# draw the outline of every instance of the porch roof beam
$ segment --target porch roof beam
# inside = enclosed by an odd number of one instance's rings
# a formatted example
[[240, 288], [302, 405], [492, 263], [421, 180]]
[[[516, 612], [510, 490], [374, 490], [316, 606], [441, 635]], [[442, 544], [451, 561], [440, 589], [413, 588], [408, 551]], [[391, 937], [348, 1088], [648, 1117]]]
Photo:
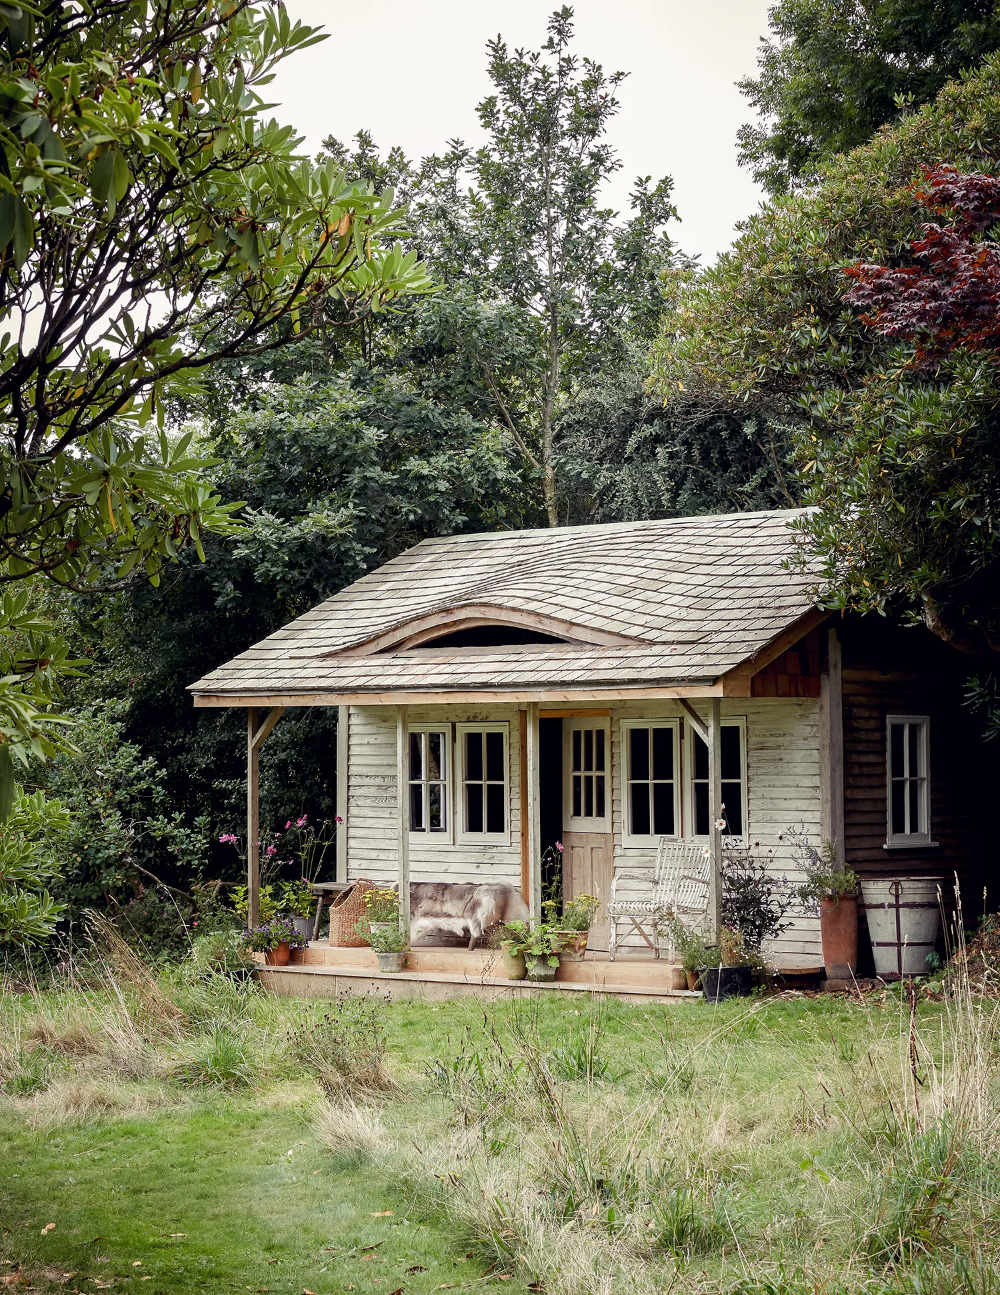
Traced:
[[562, 703], [589, 703], [640, 700], [750, 696], [749, 679], [733, 681], [724, 678], [714, 683], [664, 687], [578, 688], [554, 690], [518, 690], [478, 689], [457, 691], [383, 692], [241, 695], [196, 694], [193, 701], [196, 707], [262, 708], [271, 706], [283, 708], [346, 705], [421, 705], [494, 702], [555, 704]]

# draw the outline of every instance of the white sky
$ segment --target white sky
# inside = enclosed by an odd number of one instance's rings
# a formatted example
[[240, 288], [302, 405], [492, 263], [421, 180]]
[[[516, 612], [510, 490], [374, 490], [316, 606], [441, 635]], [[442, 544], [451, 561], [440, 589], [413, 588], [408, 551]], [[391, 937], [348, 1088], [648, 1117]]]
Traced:
[[[756, 68], [756, 43], [767, 30], [766, 15], [772, 0], [576, 0], [576, 53], [602, 62], [606, 72], [621, 70], [631, 73], [620, 89], [621, 108], [609, 135], [624, 164], [609, 188], [609, 201], [624, 212], [634, 176], [672, 174], [681, 222], [671, 233], [684, 249], [709, 261], [732, 242], [734, 224], [754, 210], [762, 194], [736, 162], [735, 130], [753, 114], [732, 83]], [[441, 150], [450, 136], [480, 142], [475, 104], [490, 91], [485, 54], [485, 41], [501, 32], [510, 47], [540, 48], [555, 0], [374, 0], [358, 5], [336, 0], [285, 0], [292, 17], [330, 31], [330, 38], [286, 61], [267, 93], [280, 106], [274, 115], [304, 134], [311, 153], [330, 132], [345, 141], [359, 128], [368, 128], [383, 151], [398, 143], [411, 158]]]

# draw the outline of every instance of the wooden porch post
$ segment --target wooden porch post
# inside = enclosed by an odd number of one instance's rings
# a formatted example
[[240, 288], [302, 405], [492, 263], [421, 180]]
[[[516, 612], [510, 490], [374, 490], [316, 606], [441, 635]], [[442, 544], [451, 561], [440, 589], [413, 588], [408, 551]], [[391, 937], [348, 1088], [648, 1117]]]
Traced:
[[247, 847], [248, 927], [258, 926], [259, 918], [259, 746], [255, 741], [258, 725], [258, 709], [249, 707], [247, 714]]
[[261, 712], [256, 708], [248, 708], [247, 753], [247, 846], [248, 926], [256, 926], [259, 921], [260, 859], [259, 822], [259, 753], [261, 747], [284, 712], [284, 707], [276, 707], [270, 710], [263, 722], [259, 722]]
[[337, 826], [335, 861], [335, 881], [346, 882], [348, 877], [348, 856], [347, 852], [348, 836], [349, 770], [349, 738], [350, 708], [346, 706], [338, 706], [337, 759], [336, 772], [337, 776], [336, 813], [341, 822]]
[[721, 755], [721, 699], [712, 696], [709, 700], [708, 733], [708, 756], [709, 822], [711, 861], [709, 900], [709, 914], [713, 939], [721, 921], [722, 881], [722, 830], [717, 824], [722, 820]]
[[527, 816], [529, 897], [528, 902], [530, 915], [533, 920], [540, 920], [542, 915], [541, 831], [540, 822], [539, 773], [539, 703], [530, 701], [527, 706], [526, 741], [526, 788], [522, 788], [522, 812]]
[[827, 630], [827, 654], [826, 669], [821, 673], [819, 716], [820, 738], [820, 780], [821, 784], [820, 831], [823, 840], [831, 840], [835, 843], [837, 861], [842, 869], [845, 863], [844, 820], [844, 756], [841, 646], [836, 627], [831, 625]]
[[397, 819], [398, 887], [400, 919], [404, 932], [409, 933], [410, 923], [409, 817], [408, 736], [408, 706], [399, 704], [396, 708], [397, 745]]

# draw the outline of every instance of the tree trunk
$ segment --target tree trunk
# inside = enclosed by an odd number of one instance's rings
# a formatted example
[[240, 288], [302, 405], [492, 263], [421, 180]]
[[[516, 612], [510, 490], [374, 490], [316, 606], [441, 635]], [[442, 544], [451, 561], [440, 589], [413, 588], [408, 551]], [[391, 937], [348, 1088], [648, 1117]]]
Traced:
[[557, 318], [555, 310], [551, 308], [549, 318], [548, 363], [542, 405], [541, 429], [542, 437], [543, 494], [549, 527], [559, 527], [558, 506], [553, 455], [553, 427], [555, 406], [558, 390], [561, 366]]

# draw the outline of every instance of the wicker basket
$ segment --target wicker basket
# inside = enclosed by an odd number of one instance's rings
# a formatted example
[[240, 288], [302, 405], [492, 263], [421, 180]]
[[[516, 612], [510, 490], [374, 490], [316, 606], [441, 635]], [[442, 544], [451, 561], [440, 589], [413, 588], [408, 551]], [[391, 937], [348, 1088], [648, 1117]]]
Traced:
[[364, 893], [378, 888], [375, 882], [365, 879], [359, 879], [351, 888], [341, 892], [329, 906], [329, 942], [330, 946], [353, 948], [368, 947], [369, 942], [357, 934], [354, 929], [356, 923], [367, 915], [367, 908], [364, 902]]

